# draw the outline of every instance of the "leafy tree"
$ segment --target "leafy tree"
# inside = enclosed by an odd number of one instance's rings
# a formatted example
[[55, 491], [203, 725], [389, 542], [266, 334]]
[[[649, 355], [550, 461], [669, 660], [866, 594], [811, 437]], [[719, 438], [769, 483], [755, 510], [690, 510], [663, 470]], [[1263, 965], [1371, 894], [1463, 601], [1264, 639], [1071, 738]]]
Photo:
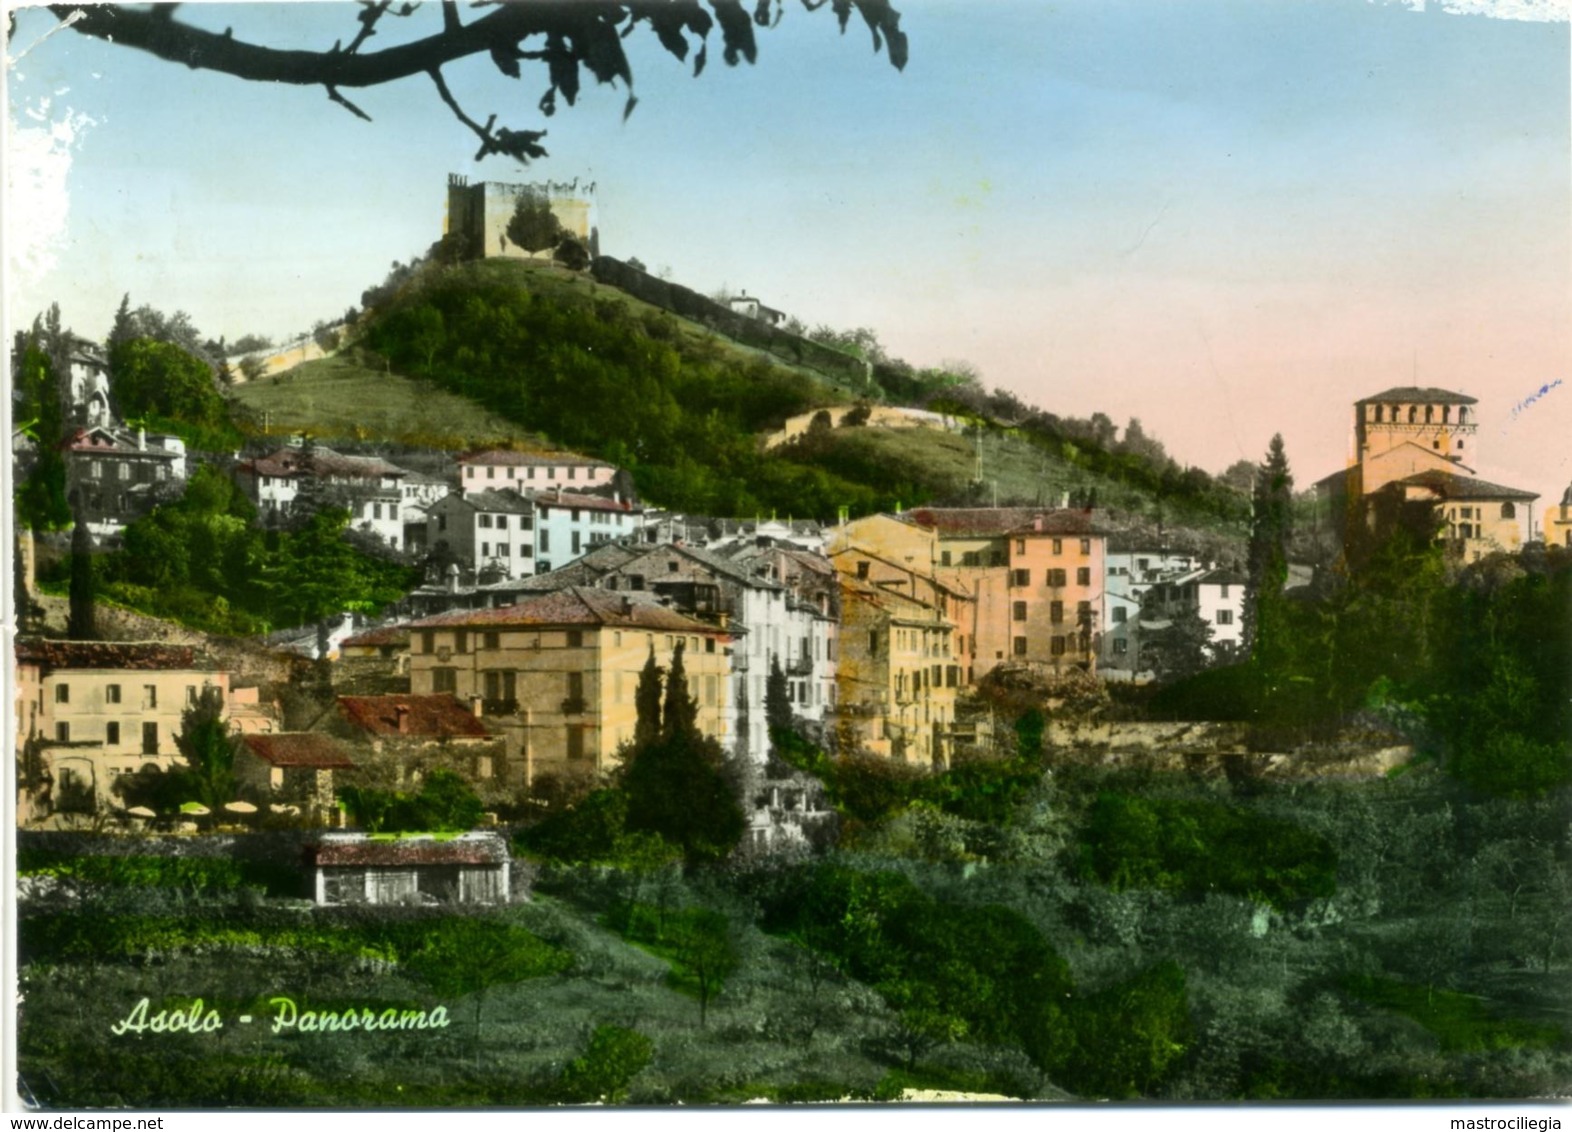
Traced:
[[234, 752], [227, 722], [224, 718], [222, 695], [218, 688], [204, 688], [197, 701], [183, 712], [181, 730], [175, 741], [190, 773], [187, 784], [198, 791], [197, 799], [214, 811], [234, 798], [235, 786], [233, 771]]
[[589, 251], [581, 240], [575, 235], [565, 234], [556, 247], [553, 255], [554, 261], [571, 271], [582, 272], [588, 270], [591, 264], [591, 257]]
[[719, 859], [730, 853], [740, 840], [748, 824], [727, 769], [725, 754], [715, 740], [690, 727], [677, 727], [653, 742], [634, 748], [620, 772], [620, 786], [627, 798], [627, 830], [652, 833], [680, 849], [689, 863]]
[[64, 394], [62, 387], [68, 372], [50, 357], [41, 321], [36, 321], [31, 333], [19, 336], [12, 370], [20, 398], [15, 404], [16, 428], [32, 441], [34, 449], [33, 467], [16, 494], [18, 522], [36, 530], [60, 529], [72, 522], [72, 511], [66, 493], [66, 463], [59, 446], [65, 435]]
[[728, 976], [736, 969], [738, 957], [731, 926], [725, 915], [712, 909], [695, 909], [677, 918], [669, 933], [679, 963], [693, 984], [699, 999], [701, 1029], [706, 1025], [708, 1006]]
[[426, 776], [418, 793], [413, 794], [354, 786], [342, 787], [337, 795], [350, 811], [358, 825], [370, 832], [462, 832], [472, 829], [478, 824], [482, 811], [482, 803], [464, 779], [452, 770], [438, 769]]
[[514, 211], [506, 227], [507, 238], [513, 243], [534, 255], [539, 252], [557, 247], [565, 233], [560, 222], [553, 211], [548, 196], [531, 186], [519, 195]]
[[[70, 25], [76, 32], [142, 51], [187, 67], [211, 70], [252, 81], [322, 87], [330, 99], [361, 118], [368, 118], [343, 92], [413, 77], [431, 78], [443, 102], [480, 143], [475, 159], [498, 153], [523, 163], [545, 155], [543, 130], [521, 130], [498, 124], [495, 113], [482, 123], [464, 111], [447, 85], [442, 69], [470, 56], [486, 56], [505, 76], [521, 78], [521, 61], [545, 61], [551, 85], [537, 106], [544, 117], [554, 114], [558, 95], [571, 107], [579, 94], [582, 69], [600, 83], [622, 83], [629, 91], [625, 115], [634, 108], [632, 67], [622, 44], [641, 22], [650, 26], [667, 52], [684, 61], [692, 49], [695, 76], [703, 70], [708, 56], [708, 35], [718, 24], [727, 65], [757, 56], [755, 26], [769, 26], [768, 8], [758, 8], [751, 19], [739, 0], [713, 3], [714, 17], [696, 4], [673, 5], [665, 0], [592, 0], [566, 5], [536, 1], [503, 5], [465, 25], [455, 5], [444, 6], [441, 31], [379, 51], [360, 50], [386, 16], [407, 17], [419, 11], [418, 5], [368, 4], [357, 17], [360, 27], [346, 46], [339, 42], [330, 50], [283, 49], [248, 42], [232, 32], [213, 33], [171, 17], [168, 11], [121, 4], [89, 5]], [[886, 44], [891, 64], [903, 68], [907, 55], [906, 37], [888, 0], [837, 0], [834, 8], [843, 31], [855, 8], [872, 32], [876, 51]], [[63, 4], [54, 6], [60, 20], [77, 10]], [[524, 47], [533, 36], [548, 45], [542, 51]]]
[[1148, 655], [1155, 670], [1164, 680], [1177, 680], [1196, 674], [1207, 666], [1213, 627], [1201, 617], [1197, 607], [1186, 606], [1173, 616], [1169, 625], [1153, 634], [1143, 645], [1143, 654]]
[[154, 416], [192, 425], [212, 427], [227, 421], [227, 408], [215, 385], [213, 373], [204, 362], [180, 346], [148, 337], [139, 337], [119, 345], [110, 358], [111, 389], [121, 413], [127, 417]]
[[635, 1030], [613, 1025], [596, 1026], [585, 1053], [565, 1066], [549, 1098], [555, 1102], [569, 1104], [615, 1104], [625, 1099], [628, 1083], [653, 1060], [653, 1043], [649, 1038]]

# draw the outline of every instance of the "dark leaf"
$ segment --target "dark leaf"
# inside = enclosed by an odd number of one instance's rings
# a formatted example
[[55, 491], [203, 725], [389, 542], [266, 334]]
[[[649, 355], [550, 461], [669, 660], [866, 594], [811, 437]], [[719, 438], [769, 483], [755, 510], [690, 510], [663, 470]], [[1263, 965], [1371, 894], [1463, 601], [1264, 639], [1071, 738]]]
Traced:
[[620, 78], [631, 85], [632, 79], [631, 69], [615, 26], [599, 18], [593, 18], [584, 21], [574, 39], [576, 52], [599, 82], [606, 83]]
[[[892, 9], [887, 0], [854, 0], [872, 34], [874, 50], [878, 51], [881, 45], [881, 32], [883, 40], [888, 46], [888, 54], [892, 64], [898, 69], [903, 69], [907, 59], [907, 38], [899, 27], [900, 14]], [[845, 20], [843, 15], [841, 24], [844, 31]]]
[[735, 66], [740, 58], [744, 58], [750, 63], [756, 62], [757, 50], [752, 21], [743, 9], [739, 0], [711, 0], [711, 6], [720, 25], [725, 46], [724, 59], [728, 65]]
[[499, 44], [492, 47], [490, 52], [492, 60], [501, 72], [510, 77], [516, 79], [521, 75], [517, 52], [508, 46]]
[[578, 70], [579, 60], [577, 53], [568, 49], [559, 35], [553, 34], [548, 41], [545, 53], [548, 63], [550, 79], [553, 85], [563, 96], [569, 105], [574, 105], [579, 89], [580, 83]]

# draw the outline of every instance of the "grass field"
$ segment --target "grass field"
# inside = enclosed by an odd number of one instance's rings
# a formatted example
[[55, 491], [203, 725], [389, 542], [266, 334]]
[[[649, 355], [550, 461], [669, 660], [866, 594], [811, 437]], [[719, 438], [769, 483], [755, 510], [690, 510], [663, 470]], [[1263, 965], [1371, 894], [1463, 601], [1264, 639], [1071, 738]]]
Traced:
[[524, 428], [486, 410], [467, 399], [414, 379], [361, 367], [346, 356], [337, 355], [303, 364], [278, 376], [236, 385], [233, 396], [248, 412], [258, 433], [283, 437], [303, 429], [324, 440], [383, 440], [412, 445], [457, 450], [515, 441], [540, 442]]

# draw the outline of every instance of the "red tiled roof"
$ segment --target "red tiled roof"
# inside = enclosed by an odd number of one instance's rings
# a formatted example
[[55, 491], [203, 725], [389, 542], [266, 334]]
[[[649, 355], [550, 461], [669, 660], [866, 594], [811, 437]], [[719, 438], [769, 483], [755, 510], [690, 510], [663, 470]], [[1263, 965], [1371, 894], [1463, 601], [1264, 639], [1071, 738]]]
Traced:
[[[339, 712], [349, 723], [374, 735], [385, 737], [444, 738], [489, 738], [491, 734], [481, 721], [450, 693], [427, 695], [339, 696], [338, 701]], [[406, 726], [401, 730], [399, 723], [402, 714]]]
[[434, 837], [403, 837], [385, 840], [361, 837], [323, 839], [315, 848], [316, 865], [330, 867], [427, 865], [500, 865], [510, 858], [506, 842], [498, 835], [469, 833], [442, 840]]
[[1538, 498], [1537, 493], [1509, 487], [1470, 477], [1455, 475], [1438, 470], [1419, 473], [1396, 482], [1403, 486], [1419, 486], [1431, 489], [1443, 498], [1461, 500], [1533, 500]]
[[33, 663], [49, 669], [84, 669], [174, 671], [215, 671], [218, 667], [210, 656], [195, 646], [169, 644], [158, 642], [118, 642], [76, 641], [33, 638], [18, 638], [14, 651], [18, 662]]
[[452, 611], [412, 622], [412, 628], [463, 627], [494, 628], [510, 626], [533, 627], [564, 626], [607, 626], [689, 633], [723, 633], [714, 626], [679, 613], [647, 598], [641, 600], [634, 595], [588, 587], [570, 587], [562, 590], [524, 599], [515, 605], [489, 609]]
[[405, 624], [375, 628], [345, 639], [341, 646], [356, 647], [391, 646], [408, 646], [410, 639], [409, 628]]
[[1406, 386], [1393, 388], [1361, 399], [1356, 404], [1364, 404], [1378, 402], [1426, 403], [1439, 404], [1460, 404], [1465, 405], [1477, 403], [1477, 399], [1460, 393], [1433, 387]]
[[615, 466], [608, 462], [566, 452], [550, 453], [525, 453], [504, 449], [493, 449], [461, 455], [458, 459], [459, 465], [528, 466], [583, 466], [611, 468]]
[[288, 732], [240, 736], [238, 741], [254, 755], [273, 767], [300, 767], [322, 769], [350, 769], [355, 765], [341, 745], [328, 736], [309, 732]]

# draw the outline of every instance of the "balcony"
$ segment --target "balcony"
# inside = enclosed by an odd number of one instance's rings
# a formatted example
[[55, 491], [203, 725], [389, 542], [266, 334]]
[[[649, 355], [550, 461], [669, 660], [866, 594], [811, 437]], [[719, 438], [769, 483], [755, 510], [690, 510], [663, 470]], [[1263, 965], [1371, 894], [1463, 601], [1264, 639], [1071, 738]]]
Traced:
[[587, 710], [587, 703], [584, 697], [567, 697], [562, 701], [560, 707], [563, 715], [575, 715], [584, 714]]
[[812, 675], [814, 668], [813, 658], [808, 656], [800, 656], [788, 662], [785, 668], [786, 674], [794, 676], [808, 676]]
[[511, 698], [504, 699], [482, 699], [482, 715], [487, 716], [510, 716], [518, 713], [518, 700]]

